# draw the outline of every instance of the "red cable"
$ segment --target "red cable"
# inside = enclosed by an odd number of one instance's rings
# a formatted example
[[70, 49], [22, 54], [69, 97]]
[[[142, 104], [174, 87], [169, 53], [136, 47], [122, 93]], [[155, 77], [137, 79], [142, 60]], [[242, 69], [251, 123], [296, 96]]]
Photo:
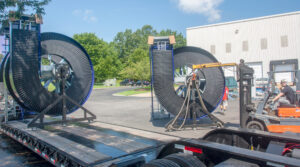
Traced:
[[287, 151], [291, 151], [295, 148], [300, 148], [300, 144], [294, 143], [288, 143], [285, 145], [289, 147], [284, 148], [283, 153], [282, 151], [282, 155], [285, 155]]

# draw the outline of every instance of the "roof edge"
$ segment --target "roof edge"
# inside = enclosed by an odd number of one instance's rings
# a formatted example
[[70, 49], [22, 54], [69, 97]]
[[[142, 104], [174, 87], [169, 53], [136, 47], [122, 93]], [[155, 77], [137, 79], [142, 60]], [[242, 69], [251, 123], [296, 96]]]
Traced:
[[246, 19], [244, 19], [232, 21], [219, 23], [206, 25], [201, 26], [197, 26], [186, 28], [186, 30], [190, 30], [194, 29], [210, 27], [217, 26], [227, 25], [228, 24], [232, 24], [244, 22], [260, 20], [265, 19], [279, 17], [291, 15], [295, 15], [300, 14], [300, 11], [296, 11], [294, 12], [285, 13], [266, 16], [258, 17]]

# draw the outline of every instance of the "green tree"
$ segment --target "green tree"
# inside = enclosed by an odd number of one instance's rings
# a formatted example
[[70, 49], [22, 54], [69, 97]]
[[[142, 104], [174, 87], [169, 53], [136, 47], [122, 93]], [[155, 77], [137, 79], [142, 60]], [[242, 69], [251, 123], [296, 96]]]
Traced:
[[150, 72], [149, 51], [149, 47], [147, 43], [148, 39], [148, 36], [166, 36], [175, 35], [176, 44], [173, 46], [176, 48], [181, 47], [186, 45], [186, 40], [182, 33], [178, 33], [177, 31], [173, 31], [169, 29], [163, 30], [159, 32], [153, 29], [153, 27], [149, 25], [144, 25], [141, 29], [137, 29], [134, 33], [131, 29], [127, 29], [123, 32], [119, 32], [116, 36], [113, 41], [117, 54], [120, 59], [122, 63], [120, 75], [123, 79], [127, 78], [131, 79], [140, 80], [150, 80]]
[[133, 35], [132, 30], [128, 29], [127, 29], [123, 32], [119, 32], [114, 39], [114, 44], [116, 49], [118, 53], [118, 57], [122, 59], [126, 58], [133, 50], [133, 49], [137, 47], [136, 42]]
[[175, 48], [183, 46], [187, 45], [186, 44], [186, 40], [182, 33], [178, 33], [177, 31], [173, 31], [169, 29], [163, 30], [159, 32], [158, 32], [150, 25], [144, 25], [141, 29], [137, 29], [134, 33], [131, 29], [127, 29], [123, 32], [119, 32], [115, 37], [113, 42], [118, 54], [119, 58], [121, 58], [122, 62], [126, 62], [128, 58], [129, 55], [133, 53], [136, 48], [141, 48], [147, 51], [149, 47], [147, 43], [148, 37], [149, 36], [167, 36], [174, 35], [176, 40]]
[[145, 80], [150, 81], [150, 62], [148, 57], [144, 57], [143, 59], [135, 64], [136, 76], [136, 80]]
[[155, 31], [151, 25], [144, 25], [141, 29], [137, 29], [134, 33], [134, 34], [136, 37], [138, 41], [138, 46], [139, 48], [148, 49], [148, 47], [149, 47], [147, 43], [148, 41], [148, 36], [156, 36], [157, 34], [156, 29]]
[[95, 71], [97, 71], [96, 74], [97, 72], [98, 81], [101, 82], [107, 79], [116, 78], [118, 78], [120, 64], [121, 64], [116, 54], [114, 55], [103, 57], [100, 58], [99, 63], [96, 67]]
[[93, 64], [94, 69], [95, 73], [95, 81], [97, 82], [101, 82], [107, 79], [111, 78], [118, 77], [119, 70], [121, 62], [120, 61], [117, 56], [117, 53], [112, 45], [100, 39], [93, 33], [84, 33], [80, 34], [76, 34], [73, 36], [75, 40], [79, 42], [86, 50], [90, 57]]
[[176, 40], [175, 48], [177, 47], [186, 46], [186, 41], [182, 33], [178, 33], [177, 31], [173, 31], [169, 29], [158, 32], [149, 25], [144, 25], [143, 27], [134, 31], [127, 29], [123, 32], [118, 32], [113, 41], [109, 44], [101, 39], [100, 39], [93, 33], [89, 33], [75, 34], [74, 39], [78, 41], [87, 51], [90, 56], [92, 61], [94, 65], [96, 82], [100, 82], [106, 79], [115, 77], [124, 79], [127, 78], [137, 80], [150, 80], [150, 72], [149, 51], [149, 47], [147, 43], [148, 36], [165, 36], [174, 35]]
[[143, 58], [148, 57], [148, 50], [147, 50], [140, 48], [136, 48], [138, 49], [135, 49], [133, 53], [128, 57], [128, 64], [133, 64], [143, 60]]
[[125, 68], [122, 70], [121, 70], [120, 74], [122, 78], [128, 78], [136, 80], [150, 80], [150, 64], [148, 54], [148, 50], [142, 49], [143, 48], [138, 48], [134, 50], [134, 51], [128, 58], [127, 64]]
[[[36, 13], [31, 13], [30, 15], [36, 14], [39, 16], [41, 16], [45, 14], [44, 6], [48, 4], [51, 0], [0, 0], [0, 19], [1, 29], [4, 27], [8, 25], [8, 18], [11, 17], [18, 19], [22, 15], [23, 15], [25, 11], [29, 9], [35, 12]], [[11, 8], [16, 8], [16, 10], [14, 11], [8, 11], [8, 9], [13, 9]]]
[[119, 58], [123, 59], [122, 60], [122, 62], [126, 62], [129, 55], [133, 53], [136, 48], [141, 48], [145, 50], [148, 50], [147, 40], [149, 35], [157, 35], [157, 32], [149, 25], [145, 25], [140, 29], [138, 29], [134, 32], [131, 31], [133, 30], [127, 29], [123, 32], [119, 32], [115, 37], [113, 42], [116, 49], [118, 53]]
[[174, 35], [175, 37], [176, 45], [175, 43], [174, 48], [176, 48], [186, 46], [186, 39], [183, 35], [182, 33], [178, 33], [177, 31], [173, 31], [169, 29], [165, 29], [167, 30], [163, 30], [159, 32], [159, 36], [167, 36]]

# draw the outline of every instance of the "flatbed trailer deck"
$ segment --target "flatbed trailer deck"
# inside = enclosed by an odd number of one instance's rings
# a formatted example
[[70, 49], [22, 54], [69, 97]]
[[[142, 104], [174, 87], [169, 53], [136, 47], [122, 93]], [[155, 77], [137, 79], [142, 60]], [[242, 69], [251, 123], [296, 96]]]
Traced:
[[5, 134], [27, 147], [55, 166], [107, 166], [114, 164], [117, 166], [127, 166], [131, 164], [142, 164], [156, 158], [158, 152], [162, 146], [171, 141], [179, 140], [179, 138], [160, 134], [133, 129], [115, 126], [98, 122], [94, 122], [90, 124], [86, 123], [82, 123], [65, 126], [57, 125], [47, 126], [43, 129], [37, 128], [27, 128], [28, 119], [24, 121], [10, 121], [1, 125], [1, 131]]

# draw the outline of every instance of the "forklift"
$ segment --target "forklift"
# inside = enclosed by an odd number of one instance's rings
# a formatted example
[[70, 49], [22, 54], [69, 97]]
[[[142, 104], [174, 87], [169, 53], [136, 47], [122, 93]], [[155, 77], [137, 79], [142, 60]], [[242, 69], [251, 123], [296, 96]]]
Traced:
[[[169, 143], [161, 149], [157, 158], [144, 165], [144, 167], [156, 167], [175, 166], [174, 162], [186, 167], [197, 166], [201, 167], [210, 166], [222, 167], [227, 166], [242, 166], [246, 167], [273, 166], [279, 167], [292, 166], [299, 166], [300, 152], [299, 136], [296, 134], [283, 134], [264, 132], [252, 125], [252, 129], [246, 129], [247, 126], [255, 121], [261, 124], [262, 127], [266, 126], [262, 120], [252, 118], [253, 115], [257, 115], [258, 109], [252, 100], [251, 94], [251, 90], [253, 86], [253, 78], [254, 70], [246, 65], [242, 61], [239, 65], [232, 63], [225, 64], [219, 63], [197, 64], [193, 65], [193, 70], [205, 68], [211, 68], [227, 66], [238, 66], [238, 77], [240, 92], [240, 116], [241, 128], [225, 127], [227, 128], [217, 128], [209, 132], [203, 137], [199, 139], [186, 139]], [[196, 93], [198, 92], [197, 75], [196, 71], [192, 71], [191, 80], [187, 88], [196, 89]], [[209, 117], [209, 112], [205, 109], [205, 104], [200, 107], [204, 107], [204, 111]], [[202, 102], [201, 91], [197, 97]]]
[[[256, 104], [252, 100], [252, 92], [251, 90], [253, 86], [254, 76], [253, 78], [254, 70], [245, 64], [242, 59], [240, 64], [230, 63], [225, 64], [219, 63], [197, 64], [193, 65], [193, 71], [198, 69], [207, 68], [211, 68], [229, 66], [237, 66], [237, 73], [239, 85], [240, 109], [240, 127], [243, 128], [253, 129], [272, 132], [273, 133], [286, 133], [284, 132], [300, 133], [300, 70], [292, 71], [273, 71], [269, 72], [269, 78], [267, 86], [265, 89], [264, 98]], [[279, 92], [276, 88], [275, 81], [274, 77], [275, 73], [286, 73], [288, 72], [294, 74], [294, 80], [293, 84], [296, 90], [296, 104], [280, 104], [276, 107], [274, 104], [270, 104], [270, 102], [277, 94]], [[215, 117], [214, 121], [222, 123], [223, 124], [218, 127], [222, 127], [224, 123]], [[205, 106], [202, 105], [206, 114], [211, 115], [208, 111], [205, 110]], [[196, 83], [191, 85], [197, 85]]]
[[[253, 80], [253, 73], [246, 66], [242, 66], [239, 68], [240, 76], [240, 114], [241, 120], [240, 124], [242, 128], [254, 129], [272, 132], [273, 133], [300, 133], [300, 70], [290, 71], [273, 71], [269, 72], [269, 78], [267, 87], [264, 94], [264, 98], [258, 102], [257, 107], [252, 103], [251, 98], [251, 87]], [[273, 98], [277, 95], [278, 91], [274, 78], [275, 73], [290, 73], [294, 74], [294, 78], [293, 85], [296, 89], [296, 104], [287, 104], [279, 103], [278, 106], [270, 103]]]

